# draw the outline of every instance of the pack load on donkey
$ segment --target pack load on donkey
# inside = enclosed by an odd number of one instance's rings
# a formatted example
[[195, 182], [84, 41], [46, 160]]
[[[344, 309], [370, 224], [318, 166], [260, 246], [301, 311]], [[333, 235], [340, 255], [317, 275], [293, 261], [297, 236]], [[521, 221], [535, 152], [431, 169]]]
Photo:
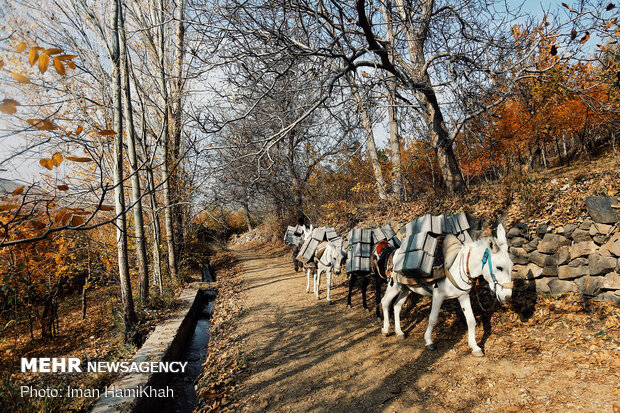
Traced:
[[371, 229], [367, 229], [358, 228], [350, 231], [348, 235], [349, 243], [348, 259], [346, 265], [346, 272], [349, 274], [356, 272], [362, 272], [367, 273], [371, 271], [370, 262], [372, 239], [373, 234]]
[[327, 244], [320, 245], [324, 241], [332, 242], [337, 245], [342, 242], [342, 240], [333, 228], [319, 227], [321, 228], [314, 228], [311, 235], [307, 238], [301, 247], [297, 259], [305, 264], [311, 263], [315, 257], [320, 258], [325, 249]]
[[393, 248], [397, 248], [402, 244], [396, 234], [391, 225], [387, 224], [380, 228], [376, 228], [372, 230], [372, 244], [375, 245], [382, 241], [387, 241], [389, 245]]
[[299, 225], [294, 226], [288, 226], [284, 238], [284, 242], [291, 245], [295, 246], [299, 246], [301, 241], [301, 237], [303, 234], [303, 227]]
[[466, 232], [470, 227], [465, 214], [461, 212], [450, 216], [438, 215], [440, 216], [425, 215], [405, 225], [405, 237], [402, 241], [400, 247], [395, 253], [393, 259], [393, 267], [401, 283], [408, 284], [417, 284], [420, 278], [428, 282], [437, 279], [443, 278], [444, 249], [452, 250], [453, 244], [460, 244], [459, 240], [465, 241]]

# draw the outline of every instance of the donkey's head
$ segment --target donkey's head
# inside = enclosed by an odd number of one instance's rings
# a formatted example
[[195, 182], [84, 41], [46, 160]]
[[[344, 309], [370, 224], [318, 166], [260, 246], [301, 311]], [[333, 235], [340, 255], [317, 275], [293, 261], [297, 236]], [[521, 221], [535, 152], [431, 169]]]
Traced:
[[333, 251], [332, 260], [333, 270], [335, 274], [341, 274], [342, 266], [346, 264], [347, 255], [345, 248], [344, 250], [342, 239], [331, 244]]
[[502, 224], [498, 225], [495, 237], [484, 238], [486, 248], [483, 254], [482, 261], [482, 275], [488, 283], [491, 290], [499, 301], [504, 304], [511, 298], [513, 285], [511, 278], [513, 264], [508, 253], [508, 244], [505, 230]]

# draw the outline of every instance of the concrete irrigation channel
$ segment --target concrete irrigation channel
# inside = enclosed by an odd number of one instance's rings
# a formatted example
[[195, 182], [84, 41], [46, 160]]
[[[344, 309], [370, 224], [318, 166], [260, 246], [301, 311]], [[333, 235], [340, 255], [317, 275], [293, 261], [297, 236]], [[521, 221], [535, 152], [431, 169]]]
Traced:
[[[116, 378], [107, 388], [119, 393], [102, 396], [92, 409], [93, 413], [114, 412], [192, 412], [197, 402], [194, 383], [200, 372], [205, 358], [210, 335], [210, 317], [213, 311], [216, 293], [213, 282], [214, 278], [211, 273], [209, 266], [205, 265], [203, 272], [203, 282], [193, 283], [181, 292], [179, 298], [182, 302], [181, 309], [171, 318], [162, 324], [157, 326], [130, 362], [169, 362], [173, 361], [188, 362], [183, 373], [126, 373]], [[164, 389], [174, 397], [144, 397], [138, 390], [136, 397], [124, 397], [128, 394], [120, 395], [120, 390], [145, 388], [152, 389]]]

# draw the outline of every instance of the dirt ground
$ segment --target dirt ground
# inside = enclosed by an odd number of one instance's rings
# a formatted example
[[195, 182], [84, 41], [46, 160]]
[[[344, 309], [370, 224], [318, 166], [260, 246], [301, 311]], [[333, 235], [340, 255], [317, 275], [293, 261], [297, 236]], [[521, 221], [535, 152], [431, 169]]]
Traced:
[[[483, 359], [472, 356], [467, 345], [465, 321], [459, 316], [456, 305], [444, 304], [435, 333], [436, 351], [425, 350], [423, 336], [431, 303], [427, 298], [409, 306], [402, 324], [407, 339], [399, 341], [394, 335], [384, 338], [380, 333], [380, 325], [373, 312], [362, 311], [360, 291], [355, 291], [352, 310], [346, 308], [346, 280], [343, 275], [336, 277], [332, 291], [333, 306], [326, 303], [324, 279], [319, 302], [305, 291], [305, 274], [294, 272], [289, 253], [268, 258], [257, 250], [246, 250], [239, 246], [235, 251], [243, 265], [241, 315], [237, 324], [236, 339], [240, 341], [248, 365], [235, 387], [242, 411], [253, 412], [373, 412], [378, 411], [401, 412], [620, 412], [620, 342], [618, 308], [609, 304], [592, 308], [569, 299], [540, 298], [531, 305], [528, 318], [509, 309], [503, 309], [478, 322], [477, 337], [487, 355]], [[373, 302], [375, 292], [369, 291], [369, 303]]]

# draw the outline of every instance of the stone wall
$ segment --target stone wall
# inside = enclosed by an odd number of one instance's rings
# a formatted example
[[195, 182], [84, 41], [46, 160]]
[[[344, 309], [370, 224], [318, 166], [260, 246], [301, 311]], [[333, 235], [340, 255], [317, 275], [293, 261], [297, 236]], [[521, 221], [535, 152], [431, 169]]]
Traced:
[[554, 227], [543, 224], [534, 229], [520, 222], [507, 232], [513, 264], [513, 278], [524, 280], [538, 292], [556, 294], [568, 292], [576, 292], [598, 300], [611, 300], [620, 305], [620, 230], [618, 222], [617, 198], [609, 197], [587, 197], [586, 204], [590, 217], [577, 224], [568, 224], [558, 227]]

